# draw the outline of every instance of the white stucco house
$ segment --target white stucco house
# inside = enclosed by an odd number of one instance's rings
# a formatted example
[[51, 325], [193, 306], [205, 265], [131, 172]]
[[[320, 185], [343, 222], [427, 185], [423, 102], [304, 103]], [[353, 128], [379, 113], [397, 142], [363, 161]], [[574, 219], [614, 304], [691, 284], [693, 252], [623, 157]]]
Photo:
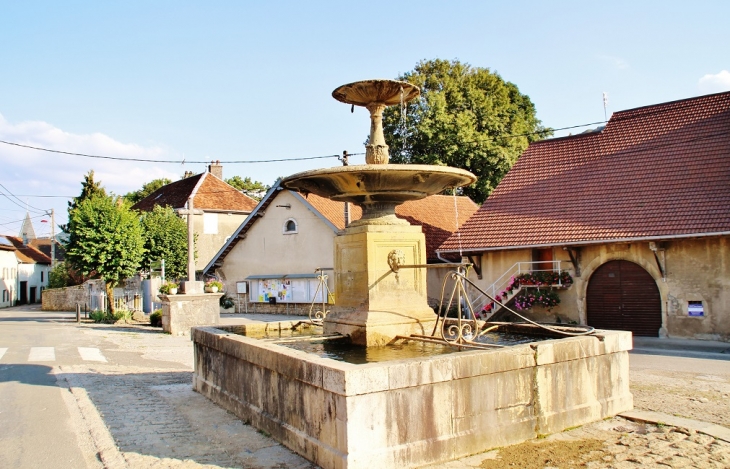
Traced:
[[27, 244], [19, 237], [4, 235], [0, 235], [0, 296], [0, 308], [20, 304], [38, 303], [41, 299], [41, 294], [48, 284], [48, 277], [51, 267], [51, 259], [36, 248]]

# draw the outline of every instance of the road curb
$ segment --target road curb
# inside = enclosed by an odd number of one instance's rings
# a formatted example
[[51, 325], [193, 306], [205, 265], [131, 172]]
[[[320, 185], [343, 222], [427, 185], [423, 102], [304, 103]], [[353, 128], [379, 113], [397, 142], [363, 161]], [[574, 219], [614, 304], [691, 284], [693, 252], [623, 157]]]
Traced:
[[73, 404], [67, 402], [68, 406], [76, 405], [74, 410], [80, 414], [83, 431], [76, 433], [87, 434], [96, 450], [97, 456], [105, 469], [128, 469], [128, 465], [124, 457], [116, 445], [112, 436], [98, 411], [85, 390], [75, 378], [76, 372], [72, 371], [67, 367], [59, 367], [56, 373], [57, 385], [65, 390], [69, 391], [72, 397]]
[[648, 423], [669, 425], [696, 431], [696, 432], [705, 434], [726, 442], [730, 442], [730, 429], [719, 425], [701, 421], [680, 417], [658, 412], [639, 410], [626, 411], [618, 415], [629, 420]]

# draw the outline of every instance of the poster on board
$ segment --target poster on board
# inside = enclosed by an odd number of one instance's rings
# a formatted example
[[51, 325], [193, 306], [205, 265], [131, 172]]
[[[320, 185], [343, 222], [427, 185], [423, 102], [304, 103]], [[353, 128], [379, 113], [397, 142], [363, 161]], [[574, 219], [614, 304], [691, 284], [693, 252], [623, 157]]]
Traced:
[[258, 281], [258, 302], [268, 302], [270, 298], [276, 298], [278, 302], [292, 302], [292, 294], [291, 281], [287, 279], [263, 279]]

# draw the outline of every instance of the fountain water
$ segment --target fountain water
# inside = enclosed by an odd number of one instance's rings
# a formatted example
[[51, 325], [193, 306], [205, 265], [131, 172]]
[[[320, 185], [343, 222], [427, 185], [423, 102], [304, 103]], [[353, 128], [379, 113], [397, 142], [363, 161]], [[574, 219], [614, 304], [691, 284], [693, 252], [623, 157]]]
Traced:
[[[441, 462], [607, 417], [631, 408], [632, 398], [628, 388], [628, 351], [631, 347], [631, 333], [616, 331], [597, 331], [593, 335], [549, 340], [487, 350], [475, 349], [371, 363], [359, 364], [337, 361], [281, 345], [292, 340], [281, 337], [292, 323], [238, 328], [194, 328], [195, 356], [194, 388], [323, 468], [401, 468]], [[371, 111], [371, 130], [365, 164], [308, 171], [290, 176], [281, 182], [285, 187], [359, 205], [364, 212], [361, 219], [351, 224], [335, 242], [335, 304], [330, 314], [322, 304], [324, 337], [347, 337], [355, 345], [372, 351], [385, 344], [422, 337], [435, 328], [437, 317], [426, 301], [425, 268], [412, 268], [425, 264], [425, 242], [421, 229], [395, 217], [396, 205], [471, 183], [476, 179], [470, 172], [441, 166], [388, 164], [388, 149], [382, 134], [382, 109], [418, 97], [419, 89], [407, 83], [388, 80], [370, 80], [342, 86], [332, 93], [336, 100], [365, 107]], [[464, 330], [459, 320], [451, 335], [462, 336]], [[519, 332], [538, 333], [526, 325]]]

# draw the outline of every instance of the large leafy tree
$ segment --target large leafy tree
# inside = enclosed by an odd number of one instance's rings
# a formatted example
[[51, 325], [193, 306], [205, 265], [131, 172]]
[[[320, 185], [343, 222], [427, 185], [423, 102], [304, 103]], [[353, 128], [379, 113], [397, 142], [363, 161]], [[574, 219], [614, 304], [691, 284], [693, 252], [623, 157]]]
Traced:
[[[84, 177], [80, 194], [68, 202], [68, 210], [69, 214], [84, 201], [96, 195], [106, 197], [106, 190], [102, 187], [101, 182], [94, 179], [94, 171], [90, 170]], [[58, 274], [57, 279], [61, 279], [60, 272], [65, 268], [66, 272], [65, 278], [68, 285], [77, 285], [82, 284], [89, 279], [97, 277], [96, 272], [91, 272], [85, 275], [75, 268], [71, 262], [66, 262], [57, 269]], [[58, 225], [68, 239], [73, 228], [70, 215], [67, 224]]]
[[66, 262], [72, 265], [74, 269], [86, 276], [94, 276], [102, 278], [105, 282], [110, 314], [114, 316], [114, 301], [113, 288], [125, 279], [137, 273], [144, 253], [144, 243], [138, 215], [122, 198], [109, 196], [97, 193], [83, 200], [75, 207], [69, 209], [69, 238], [66, 244]]
[[173, 182], [167, 178], [159, 178], [144, 184], [141, 189], [127, 193], [124, 197], [130, 204], [134, 204], [140, 201], [160, 188]]
[[166, 276], [173, 278], [181, 278], [187, 275], [187, 227], [185, 221], [174, 213], [171, 207], [155, 206], [152, 211], [144, 213], [141, 219], [144, 241], [145, 252], [142, 263], [144, 268], [148, 268], [152, 263], [165, 259]]
[[444, 165], [466, 169], [479, 177], [476, 183], [464, 189], [464, 193], [478, 203], [483, 202], [529, 144], [550, 134], [536, 117], [535, 107], [527, 95], [521, 94], [516, 85], [505, 81], [497, 74], [486, 68], [473, 67], [459, 61], [432, 60], [419, 62], [413, 70], [398, 77], [421, 88], [421, 97], [406, 104], [405, 120], [400, 106], [386, 108], [383, 119], [386, 142], [390, 147], [391, 162]]
[[270, 187], [258, 181], [252, 181], [250, 177], [241, 178], [240, 176], [236, 175], [231, 178], [225, 180], [226, 183], [241, 191], [248, 196], [257, 200], [261, 200]]

